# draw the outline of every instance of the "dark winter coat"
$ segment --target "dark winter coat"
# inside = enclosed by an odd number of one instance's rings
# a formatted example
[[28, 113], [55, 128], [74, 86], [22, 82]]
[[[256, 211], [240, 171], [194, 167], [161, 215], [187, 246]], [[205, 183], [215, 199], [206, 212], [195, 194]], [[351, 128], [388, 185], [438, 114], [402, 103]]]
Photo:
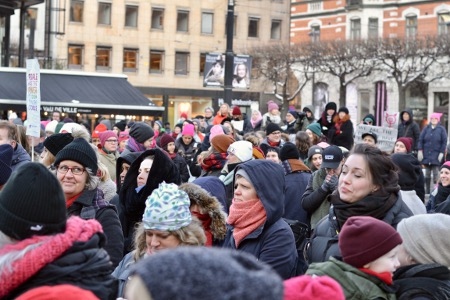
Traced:
[[117, 211], [115, 206], [106, 202], [103, 198], [103, 192], [97, 188], [93, 190], [85, 190], [67, 210], [68, 216], [79, 216], [83, 219], [95, 219], [102, 225], [103, 231], [106, 237], [106, 244], [104, 248], [109, 254], [113, 267], [116, 267], [118, 263], [122, 260], [124, 241], [122, 230]]
[[309, 224], [307, 212], [303, 208], [301, 204], [301, 198], [308, 184], [309, 179], [311, 176], [311, 172], [308, 167], [298, 160], [290, 159], [282, 162], [282, 165], [285, 171], [285, 182], [284, 191], [285, 195], [284, 208], [284, 218], [292, 220], [297, 220], [305, 224]]
[[[143, 152], [132, 164], [126, 176], [122, 187], [119, 193], [120, 219], [122, 226], [123, 234], [125, 241], [125, 252], [130, 252], [132, 245], [132, 241], [134, 230], [136, 223], [141, 222], [145, 207], [145, 202], [148, 196], [158, 187], [161, 182], [180, 184], [180, 178], [178, 170], [176, 166], [165, 152], [160, 149], [151, 149]], [[137, 183], [137, 177], [139, 173], [140, 165], [144, 158], [151, 155], [155, 156], [149, 173], [146, 185], [137, 193], [136, 191]]]
[[226, 208], [227, 204], [226, 197], [226, 191], [225, 187], [223, 183], [219, 178], [210, 176], [205, 176], [207, 177], [203, 177], [195, 179], [192, 183], [193, 183], [199, 186], [205, 190], [211, 195], [217, 198], [218, 200], [221, 204], [226, 214], [228, 214], [228, 209]]
[[328, 123], [326, 110], [324, 111], [323, 111], [321, 116], [317, 121], [321, 126], [323, 135], [326, 137], [328, 137], [328, 132], [334, 125], [333, 119], [337, 114], [335, 113], [332, 117], [330, 123], [329, 121]]
[[250, 120], [249, 120], [244, 129], [244, 134], [249, 132], [253, 132], [260, 131], [261, 129], [262, 120], [261, 120], [255, 124], [255, 127], [253, 127]]
[[437, 159], [440, 153], [444, 154], [446, 149], [447, 141], [447, 133], [444, 127], [439, 124], [434, 128], [429, 123], [422, 131], [420, 135], [418, 145], [418, 150], [423, 150], [423, 160], [420, 162], [424, 165], [435, 165], [440, 166], [441, 162]]
[[328, 135], [328, 139], [329, 143], [333, 145], [345, 147], [346, 149], [351, 150], [353, 146], [354, 142], [354, 131], [353, 124], [349, 118], [347, 121], [343, 122], [342, 123], [339, 129], [339, 131], [336, 127], [336, 123], [331, 127], [329, 128]]
[[[396, 138], [404, 137], [408, 137], [412, 138], [413, 141], [412, 146], [412, 150], [417, 152], [418, 148], [418, 143], [420, 135], [420, 130], [419, 126], [413, 119], [413, 111], [410, 109], [406, 109], [400, 112], [400, 122], [398, 126], [398, 137]], [[406, 123], [403, 119], [403, 115], [405, 112], [409, 114], [409, 119]]]
[[[310, 244], [307, 252], [309, 263], [316, 262], [323, 262], [328, 260], [330, 256], [339, 257], [341, 256], [338, 244], [338, 240], [340, 228], [339, 227], [335, 216], [333, 207], [331, 207], [329, 215], [324, 218], [318, 223], [312, 236]], [[413, 215], [407, 206], [402, 200], [400, 194], [398, 194], [398, 198], [394, 205], [388, 210], [385, 216], [382, 220], [393, 227], [396, 228], [399, 222], [403, 219]], [[365, 214], [370, 216], [370, 211]]]
[[189, 180], [190, 176], [188, 168], [186, 161], [182, 156], [177, 153], [177, 155], [171, 160], [174, 162], [178, 169], [180, 174], [180, 178], [182, 183], [190, 181]]
[[406, 266], [397, 270], [394, 274], [394, 286], [397, 290], [396, 295], [398, 300], [422, 299], [437, 300], [445, 300], [450, 299], [450, 270], [445, 266], [437, 264], [417, 264], [415, 265]]
[[253, 160], [239, 165], [236, 170], [242, 169], [248, 174], [249, 178], [257, 192], [266, 212], [266, 222], [242, 240], [237, 249], [233, 236], [233, 227], [228, 225], [227, 235], [224, 242], [223, 247], [227, 248], [236, 249], [252, 254], [259, 260], [271, 265], [274, 270], [284, 279], [292, 277], [296, 273], [297, 253], [293, 233], [289, 226], [282, 218], [284, 207], [284, 189], [285, 181], [283, 168], [278, 164], [264, 160]]
[[22, 145], [18, 143], [17, 142], [16, 147], [13, 152], [12, 160], [11, 164], [11, 168], [13, 172], [22, 165], [27, 163], [31, 161], [31, 157], [30, 156], [22, 146]]
[[308, 213], [310, 221], [309, 221], [311, 229], [314, 229], [316, 225], [322, 218], [328, 214], [330, 206], [330, 202], [327, 200], [327, 196], [331, 194], [334, 191], [326, 191], [321, 187], [326, 177], [326, 169], [319, 169], [313, 173], [309, 179], [306, 189], [301, 198], [301, 204], [304, 210]]

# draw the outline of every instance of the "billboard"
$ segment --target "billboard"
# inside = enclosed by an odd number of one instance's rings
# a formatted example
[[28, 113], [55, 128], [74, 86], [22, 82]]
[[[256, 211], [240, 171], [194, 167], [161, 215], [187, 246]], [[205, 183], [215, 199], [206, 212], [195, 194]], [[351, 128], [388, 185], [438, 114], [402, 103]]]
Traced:
[[[225, 55], [215, 53], [211, 53], [206, 55], [205, 63], [204, 82], [205, 87], [211, 86], [212, 87], [224, 87], [225, 65]], [[234, 57], [233, 70], [233, 76], [232, 87], [238, 89], [248, 89], [250, 86], [250, 72], [252, 65], [252, 58], [249, 56], [238, 56], [240, 55]]]

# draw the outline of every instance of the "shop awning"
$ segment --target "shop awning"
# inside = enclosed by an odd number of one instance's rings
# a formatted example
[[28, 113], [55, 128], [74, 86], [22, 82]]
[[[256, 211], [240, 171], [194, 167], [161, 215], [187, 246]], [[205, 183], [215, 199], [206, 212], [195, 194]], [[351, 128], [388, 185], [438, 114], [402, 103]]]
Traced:
[[[93, 113], [130, 114], [152, 115], [150, 112], [164, 111], [164, 107], [158, 107], [149, 99], [127, 81], [127, 76], [123, 75], [102, 74], [92, 73], [46, 70], [41, 70], [41, 109], [45, 111], [52, 111], [54, 110], [65, 111], [65, 109], [54, 109], [57, 108], [71, 108], [66, 112]], [[0, 109], [17, 109], [18, 105], [25, 109], [26, 101], [26, 70], [15, 68], [0, 68]]]

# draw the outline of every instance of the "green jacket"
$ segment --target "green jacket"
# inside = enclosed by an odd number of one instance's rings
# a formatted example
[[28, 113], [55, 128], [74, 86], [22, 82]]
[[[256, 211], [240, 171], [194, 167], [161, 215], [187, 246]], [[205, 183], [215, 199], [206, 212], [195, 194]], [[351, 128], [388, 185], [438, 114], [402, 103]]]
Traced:
[[321, 263], [314, 263], [310, 265], [306, 273], [308, 275], [316, 275], [321, 276], [326, 275], [336, 280], [340, 284], [344, 291], [347, 300], [351, 299], [353, 300], [366, 299], [364, 300], [378, 299], [395, 300], [396, 298], [394, 289], [378, 278], [367, 274], [350, 265], [331, 257], [328, 261]]

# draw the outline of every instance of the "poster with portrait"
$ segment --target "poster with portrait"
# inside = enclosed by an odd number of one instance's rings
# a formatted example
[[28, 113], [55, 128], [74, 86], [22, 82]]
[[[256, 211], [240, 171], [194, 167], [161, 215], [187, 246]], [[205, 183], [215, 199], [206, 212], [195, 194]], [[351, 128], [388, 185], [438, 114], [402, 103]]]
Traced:
[[224, 83], [225, 69], [225, 55], [221, 54], [211, 53], [206, 55], [205, 61], [204, 74], [204, 80], [203, 87], [223, 87]]
[[234, 57], [233, 78], [232, 84], [233, 88], [242, 89], [248, 89], [250, 86], [250, 73], [252, 65], [252, 58], [249, 56], [239, 56], [239, 55]]

